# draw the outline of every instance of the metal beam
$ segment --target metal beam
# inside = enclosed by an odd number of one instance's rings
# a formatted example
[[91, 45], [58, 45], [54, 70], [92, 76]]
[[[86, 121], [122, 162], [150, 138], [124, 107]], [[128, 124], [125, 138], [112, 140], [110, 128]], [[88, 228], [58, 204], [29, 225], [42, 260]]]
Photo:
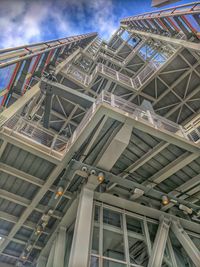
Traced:
[[53, 266], [65, 267], [64, 266], [65, 255], [66, 237], [66, 229], [67, 228], [61, 227], [58, 232], [57, 235], [55, 242], [55, 248], [53, 262]]
[[163, 168], [155, 174], [148, 179], [147, 181], [143, 182], [143, 185], [148, 186], [154, 187], [158, 184], [162, 182], [175, 173], [179, 170], [186, 166], [186, 165], [190, 163], [199, 157], [199, 155], [193, 154], [188, 153], [190, 152], [186, 152], [183, 154], [175, 160]]
[[[128, 210], [135, 213], [154, 219], [159, 220], [160, 217], [161, 219], [161, 216], [166, 217], [172, 220], [172, 219], [177, 220], [177, 217], [171, 214], [163, 212], [154, 208], [147, 206], [142, 205], [136, 202], [131, 201], [120, 197], [117, 197], [108, 193], [101, 193], [95, 192], [95, 199], [109, 205], [116, 206], [123, 209]], [[179, 218], [180, 221], [183, 227], [188, 230], [192, 232], [194, 232], [200, 234], [200, 231], [199, 224], [182, 218]]]
[[152, 33], [150, 33], [142, 31], [135, 30], [131, 29], [126, 26], [122, 26], [125, 27], [126, 27], [128, 32], [129, 32], [141, 35], [143, 36], [152, 38], [158, 40], [168, 43], [175, 44], [173, 45], [178, 45], [185, 48], [197, 51], [200, 51], [200, 45], [197, 43], [192, 42], [183, 40], [181, 39], [177, 39], [172, 37], [168, 37]]
[[47, 259], [44, 257], [40, 257], [40, 258], [37, 263], [36, 267], [46, 267]]
[[[52, 99], [53, 95], [51, 91], [50, 93], [47, 88], [45, 100], [45, 106], [43, 120], [43, 124], [44, 128], [48, 128], [47, 129], [49, 128], [50, 118], [50, 113], [52, 105]], [[48, 86], [47, 87], [48, 89]]]
[[54, 257], [55, 247], [55, 242], [54, 242], [51, 248], [47, 261], [46, 267], [54, 267], [53, 264]]
[[[18, 178], [22, 180], [35, 185], [39, 187], [42, 187], [44, 185], [45, 181], [39, 178], [22, 171], [15, 168], [4, 163], [0, 162], [0, 169], [1, 171], [10, 175]], [[65, 192], [63, 196], [64, 197], [70, 199], [71, 199], [72, 193], [68, 192]], [[49, 191], [54, 192], [56, 192], [56, 186], [52, 185], [49, 189]]]
[[168, 237], [167, 244], [168, 249], [172, 264], [172, 267], [178, 267], [174, 251], [170, 238], [171, 237]]
[[[168, 194], [171, 194], [176, 197], [180, 196], [181, 195], [186, 192], [188, 193], [185, 195], [189, 196], [188, 192], [187, 191], [192, 188], [195, 187], [195, 189], [197, 185], [200, 184], [200, 174], [197, 175], [181, 185], [173, 190]], [[170, 208], [174, 205], [173, 203], [169, 203], [169, 204], [163, 207], [162, 210], [165, 211]]]
[[88, 266], [89, 259], [90, 239], [92, 222], [93, 206], [93, 201], [94, 191], [84, 187], [82, 190], [80, 197], [75, 226], [73, 240], [72, 245], [69, 262], [69, 266], [72, 267], [77, 267]]
[[87, 108], [91, 106], [91, 105], [95, 100], [94, 98], [87, 95], [83, 93], [81, 93], [74, 89], [72, 89], [69, 87], [59, 83], [50, 81], [44, 78], [42, 78], [41, 82], [41, 86], [40, 86], [42, 91], [46, 91], [46, 92], [50, 91], [51, 93], [60, 97], [65, 98], [69, 101], [74, 102], [72, 103], [77, 103], [85, 108]]
[[132, 133], [133, 125], [130, 120], [127, 120], [108, 146], [105, 151], [101, 157], [101, 158], [97, 164], [98, 167], [103, 169], [106, 170], [110, 170], [114, 165], [126, 148], [128, 146], [130, 139]]
[[134, 172], [139, 168], [142, 166], [159, 153], [163, 150], [168, 146], [169, 146], [169, 143], [164, 142], [166, 141], [161, 141], [161, 142], [156, 145], [156, 146], [151, 149], [136, 161], [132, 164], [119, 175], [123, 177], [124, 178], [126, 178], [129, 174]]
[[193, 242], [192, 241], [189, 236], [185, 231], [182, 226], [180, 222], [175, 220], [173, 221], [172, 222], [172, 230], [179, 241], [182, 245], [185, 250], [185, 251], [191, 259], [195, 266], [198, 267], [200, 266], [200, 252]]
[[164, 217], [165, 218], [162, 218], [157, 231], [153, 247], [151, 255], [149, 259], [148, 266], [149, 267], [160, 267], [162, 266], [164, 253], [166, 246], [170, 224], [170, 220]]

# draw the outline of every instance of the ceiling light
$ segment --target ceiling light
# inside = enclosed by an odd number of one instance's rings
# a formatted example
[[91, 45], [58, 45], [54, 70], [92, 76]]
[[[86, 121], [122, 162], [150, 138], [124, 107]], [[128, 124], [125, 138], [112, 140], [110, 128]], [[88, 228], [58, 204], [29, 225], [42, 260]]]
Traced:
[[42, 233], [43, 229], [41, 225], [38, 225], [36, 229], [36, 230], [35, 234], [38, 235]]
[[98, 175], [98, 179], [99, 183], [102, 183], [103, 182], [105, 178], [103, 173], [99, 173]]
[[164, 195], [162, 197], [162, 204], [164, 205], [168, 205], [170, 201], [168, 197]]
[[60, 186], [57, 191], [56, 194], [55, 199], [57, 199], [57, 198], [62, 196], [64, 193], [64, 188]]

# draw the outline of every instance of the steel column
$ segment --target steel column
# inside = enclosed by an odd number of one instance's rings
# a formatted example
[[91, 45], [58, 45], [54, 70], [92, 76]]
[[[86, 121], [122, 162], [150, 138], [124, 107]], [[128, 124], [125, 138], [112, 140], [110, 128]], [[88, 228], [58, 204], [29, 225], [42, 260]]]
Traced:
[[47, 259], [44, 257], [40, 257], [40, 258], [37, 263], [36, 267], [46, 267]]
[[54, 267], [53, 264], [54, 255], [55, 249], [55, 242], [54, 242], [51, 248], [47, 262], [46, 267]]
[[163, 258], [164, 253], [168, 236], [169, 229], [170, 225], [170, 221], [168, 219], [164, 218], [162, 218], [157, 231], [156, 236], [153, 247], [151, 255], [149, 260], [148, 267], [160, 267], [162, 266]]
[[65, 267], [64, 266], [65, 253], [66, 239], [66, 228], [62, 227], [61, 227], [57, 235], [55, 243], [55, 249], [53, 262], [53, 266]]
[[93, 201], [94, 191], [89, 189], [85, 186], [82, 190], [80, 197], [79, 202], [78, 210], [76, 220], [74, 234], [71, 251], [69, 262], [69, 266], [72, 267], [77, 267], [88, 266], [89, 258], [90, 239], [92, 222], [93, 205]]
[[189, 236], [185, 231], [181, 225], [180, 222], [176, 221], [173, 221], [172, 224], [172, 230], [179, 241], [182, 245], [188, 255], [191, 259], [195, 266], [198, 267], [200, 266], [200, 252], [193, 242], [192, 241]]

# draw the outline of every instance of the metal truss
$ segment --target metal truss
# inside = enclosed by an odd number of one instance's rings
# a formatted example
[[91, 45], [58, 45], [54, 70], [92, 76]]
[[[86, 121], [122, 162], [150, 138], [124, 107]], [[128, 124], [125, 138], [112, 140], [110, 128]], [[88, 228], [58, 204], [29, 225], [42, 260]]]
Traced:
[[[120, 27], [107, 43], [96, 37], [96, 33], [83, 35], [0, 51], [0, 67], [0, 72], [8, 78], [1, 87], [2, 107], [0, 118], [1, 130], [0, 169], [3, 180], [7, 176], [15, 180], [13, 187], [5, 182], [0, 190], [0, 201], [24, 209], [16, 215], [9, 209], [0, 211], [0, 220], [10, 226], [9, 230], [0, 233], [3, 239], [0, 243], [0, 260], [6, 258], [29, 267], [31, 262], [38, 267], [64, 266], [68, 264], [75, 267], [92, 264], [102, 267], [106, 264], [141, 267], [180, 266], [198, 266], [199, 258], [199, 223], [199, 142], [200, 138], [199, 123], [200, 76], [199, 71], [199, 35], [197, 26], [199, 22], [199, 2], [174, 8], [123, 19]], [[112, 223], [118, 223], [114, 216], [110, 224], [104, 221], [108, 220], [105, 209], [120, 214], [120, 228]], [[140, 220], [141, 230], [136, 231], [129, 229], [129, 215], [134, 220]], [[120, 237], [113, 241], [114, 247], [110, 248], [105, 233]], [[31, 197], [27, 196], [22, 188], [26, 185], [36, 192]], [[99, 249], [95, 250], [92, 242], [97, 232]], [[30, 232], [29, 239], [23, 237], [23, 228]], [[43, 165], [44, 175], [36, 171]], [[169, 203], [162, 204], [163, 195]], [[14, 192], [17, 183], [22, 186]], [[17, 158], [24, 158], [23, 162], [19, 162]], [[63, 247], [67, 248], [66, 256]], [[124, 245], [124, 253], [120, 250]], [[114, 257], [117, 250], [118, 258]]]

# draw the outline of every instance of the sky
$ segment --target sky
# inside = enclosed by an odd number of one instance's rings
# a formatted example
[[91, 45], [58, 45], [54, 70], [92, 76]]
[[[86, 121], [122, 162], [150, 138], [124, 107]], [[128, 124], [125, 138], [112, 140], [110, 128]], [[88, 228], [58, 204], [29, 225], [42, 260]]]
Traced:
[[[62, 38], [69, 36], [90, 32], [98, 32], [101, 38], [108, 40], [109, 38], [119, 26], [120, 20], [121, 18], [137, 14], [156, 10], [155, 8], [151, 8], [151, 0], [0, 0], [0, 48], [11, 47], [55, 39]], [[178, 3], [175, 3], [166, 7], [193, 2], [193, 0], [183, 0]]]

